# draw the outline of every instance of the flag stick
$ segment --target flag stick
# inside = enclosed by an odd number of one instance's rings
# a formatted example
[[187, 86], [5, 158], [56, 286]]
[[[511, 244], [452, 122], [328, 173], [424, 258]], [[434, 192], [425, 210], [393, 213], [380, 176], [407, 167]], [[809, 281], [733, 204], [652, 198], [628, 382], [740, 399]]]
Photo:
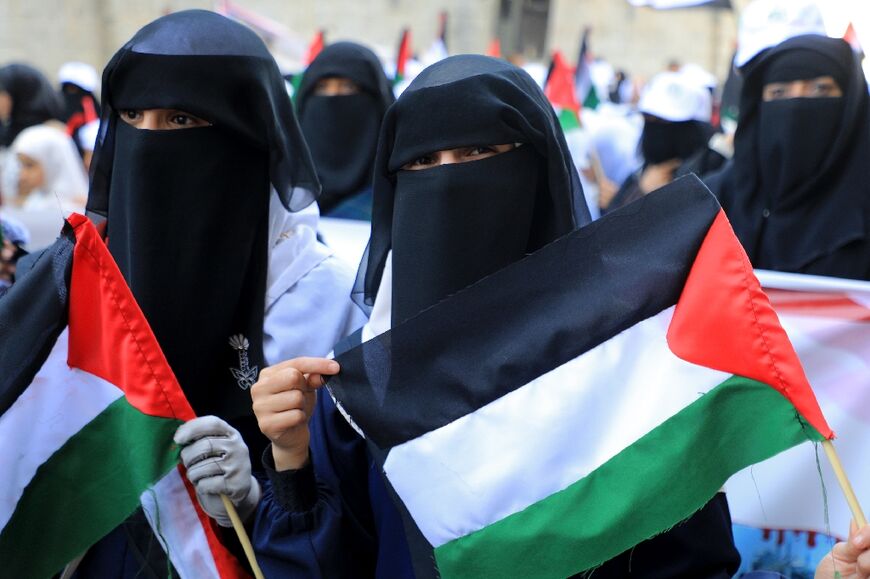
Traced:
[[822, 445], [834, 471], [841, 488], [843, 491], [855, 522], [859, 528], [867, 525], [867, 521], [850, 483], [846, 475], [838, 455], [835, 450], [830, 440], [823, 440]]
[[264, 576], [256, 560], [252, 545], [246, 531], [234, 505], [226, 495], [222, 494], [220, 495], [226, 510], [229, 515], [240, 542], [256, 579], [264, 579]]

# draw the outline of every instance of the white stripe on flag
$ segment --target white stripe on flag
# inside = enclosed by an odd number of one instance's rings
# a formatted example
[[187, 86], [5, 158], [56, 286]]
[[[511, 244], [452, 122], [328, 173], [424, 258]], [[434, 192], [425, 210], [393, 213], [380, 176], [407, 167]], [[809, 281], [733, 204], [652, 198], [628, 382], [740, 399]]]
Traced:
[[203, 579], [214, 578], [219, 579], [220, 575], [213, 557], [204, 531], [196, 510], [186, 489], [179, 468], [174, 468], [151, 488], [143, 493], [140, 498], [143, 509], [149, 521], [164, 549], [169, 555], [170, 560], [182, 579]]
[[0, 418], [0, 530], [8, 523], [24, 491], [40, 467], [74, 435], [123, 395], [120, 389], [108, 382], [91, 374], [67, 366], [68, 342], [68, 331], [64, 330], [53, 347], [46, 362], [36, 375], [28, 388]]
[[582, 478], [666, 420], [730, 377], [730, 375], [684, 362], [669, 350], [665, 337], [673, 312], [671, 307], [507, 395], [443, 427], [391, 449], [385, 463], [385, 472], [427, 539], [435, 547], [489, 525], [563, 489]]

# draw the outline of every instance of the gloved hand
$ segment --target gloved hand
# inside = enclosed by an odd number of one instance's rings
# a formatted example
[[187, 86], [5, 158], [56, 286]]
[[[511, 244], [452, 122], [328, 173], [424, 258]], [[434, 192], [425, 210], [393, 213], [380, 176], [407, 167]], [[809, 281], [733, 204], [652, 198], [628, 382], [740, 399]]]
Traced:
[[246, 520], [254, 513], [261, 497], [261, 489], [257, 480], [252, 476], [249, 452], [238, 431], [216, 416], [205, 416], [196, 418], [180, 426], [174, 436], [174, 441], [182, 447], [181, 458], [187, 470], [187, 477], [194, 486], [200, 504], [205, 512], [225, 528], [233, 525], [219, 494], [225, 494], [235, 506], [242, 521]]

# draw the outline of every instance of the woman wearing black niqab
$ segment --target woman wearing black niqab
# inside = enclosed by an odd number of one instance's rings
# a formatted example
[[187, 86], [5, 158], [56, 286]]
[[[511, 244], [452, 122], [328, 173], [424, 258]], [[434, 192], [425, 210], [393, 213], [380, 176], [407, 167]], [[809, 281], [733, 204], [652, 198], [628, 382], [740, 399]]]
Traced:
[[[262, 41], [250, 29], [212, 12], [193, 10], [171, 14], [148, 24], [115, 54], [102, 75], [104, 106], [92, 167], [92, 181], [87, 207], [91, 220], [105, 224], [108, 246], [198, 418], [181, 426], [174, 438], [182, 447], [181, 455], [204, 509], [222, 525], [230, 524], [217, 492], [228, 494], [244, 517], [252, 513], [260, 497], [259, 484], [252, 478], [248, 448], [257, 458], [267, 442], [257, 429], [248, 389], [252, 381], [239, 377], [241, 339], [231, 346], [230, 337], [243, 336], [248, 365], [257, 368], [302, 354], [324, 354], [362, 319], [348, 297], [353, 278], [349, 268], [340, 268], [330, 251], [316, 240], [316, 209], [305, 209], [316, 199], [319, 185], [279, 70]], [[78, 571], [80, 577], [128, 577], [147, 571], [164, 575], [169, 564], [141, 514], [135, 515], [91, 549]], [[235, 483], [207, 490], [215, 472], [236, 474]], [[304, 340], [294, 340], [293, 332], [306, 335]]]
[[[372, 316], [360, 339], [368, 339], [590, 221], [579, 180], [554, 111], [534, 81], [522, 70], [502, 60], [470, 55], [448, 58], [424, 70], [386, 113], [375, 164], [373, 221], [369, 247], [358, 274], [357, 289], [361, 304], [372, 308]], [[269, 479], [253, 539], [265, 573], [283, 577], [432, 577], [431, 554], [407, 544], [401, 518], [363, 440], [350, 427], [328, 395], [318, 396], [310, 424], [310, 457], [305, 439], [304, 454], [287, 454], [284, 444], [263, 455]], [[738, 559], [732, 540], [727, 506], [721, 495], [684, 523], [599, 567], [595, 577], [723, 577], [736, 570]], [[262, 384], [255, 387], [253, 397], [257, 407]]]
[[59, 120], [63, 118], [63, 103], [51, 84], [41, 72], [27, 64], [13, 63], [0, 68], [0, 93], [7, 93], [12, 105], [9, 117], [0, 120], [0, 148], [9, 147], [20, 132], [29, 127], [51, 120]]
[[846, 41], [815, 35], [796, 36], [760, 54], [746, 66], [733, 162], [721, 173], [710, 177], [707, 182], [721, 202], [753, 265], [757, 268], [870, 280], [870, 155], [870, 108], [867, 84], [859, 63]]
[[368, 220], [371, 216], [371, 190], [372, 168], [382, 117], [394, 99], [390, 84], [376, 55], [366, 47], [352, 42], [339, 42], [330, 45], [320, 52], [304, 73], [296, 100], [300, 125], [311, 151], [323, 189], [318, 201], [323, 216]]

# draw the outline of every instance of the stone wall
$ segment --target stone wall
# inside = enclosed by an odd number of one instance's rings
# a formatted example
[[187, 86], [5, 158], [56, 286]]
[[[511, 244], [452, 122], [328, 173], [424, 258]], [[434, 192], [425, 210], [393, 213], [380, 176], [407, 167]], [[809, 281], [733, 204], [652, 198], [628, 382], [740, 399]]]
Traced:
[[[449, 11], [448, 37], [451, 52], [483, 52], [496, 32], [500, 0], [237, 0], [239, 5], [285, 26], [290, 38], [273, 44], [284, 67], [291, 69], [316, 31], [325, 28], [328, 40], [355, 39], [371, 45], [384, 57], [393, 58], [402, 27], [411, 27], [414, 50], [424, 51], [437, 35], [439, 11]], [[669, 58], [696, 62], [723, 77], [736, 35], [733, 13], [698, 9], [661, 12], [629, 6], [625, 0], [550, 0], [547, 46], [561, 48], [572, 62], [576, 54], [580, 31], [585, 26], [593, 26], [592, 51], [637, 74], [648, 75], [660, 70]], [[60, 65], [67, 60], [84, 60], [100, 70], [113, 52], [141, 26], [166, 12], [187, 8], [210, 8], [216, 5], [206, 0], [0, 0], [0, 64], [19, 59], [32, 63], [54, 78]]]

